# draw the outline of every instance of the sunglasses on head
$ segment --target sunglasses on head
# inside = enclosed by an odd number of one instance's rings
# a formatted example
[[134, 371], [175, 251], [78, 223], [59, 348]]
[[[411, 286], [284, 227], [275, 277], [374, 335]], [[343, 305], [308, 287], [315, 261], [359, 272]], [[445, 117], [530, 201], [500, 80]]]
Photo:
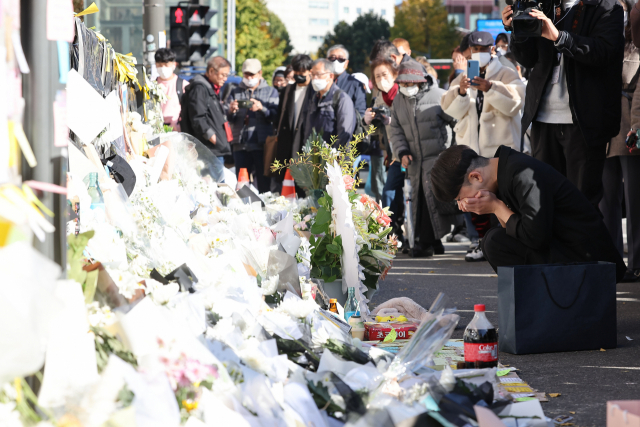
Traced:
[[330, 56], [329, 58], [328, 56], [328, 60], [332, 62], [334, 61], [338, 61], [339, 63], [343, 63], [347, 60], [344, 58], [339, 58], [334, 56]]

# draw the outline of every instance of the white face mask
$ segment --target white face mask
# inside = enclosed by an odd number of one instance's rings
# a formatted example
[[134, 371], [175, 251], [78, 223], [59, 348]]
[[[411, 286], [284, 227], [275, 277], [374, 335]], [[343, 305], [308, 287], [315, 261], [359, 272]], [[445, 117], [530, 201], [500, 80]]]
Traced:
[[506, 49], [502, 47], [499, 47], [495, 50], [498, 52], [502, 55], [505, 55], [507, 53], [507, 49]]
[[376, 82], [381, 91], [385, 92], [385, 93], [389, 92], [394, 85], [394, 81], [393, 80], [385, 79], [380, 79]]
[[341, 63], [340, 62], [336, 60], [337, 61], [333, 61], [334, 69], [335, 73], [339, 75], [340, 74], [345, 71], [345, 69], [346, 61]]
[[482, 68], [486, 66], [491, 60], [491, 54], [488, 52], [482, 52], [478, 53], [473, 53], [472, 56], [472, 60], [475, 60], [479, 62], [479, 67]]
[[251, 79], [244, 77], [243, 80], [243, 82], [246, 86], [251, 88], [256, 86], [259, 82], [259, 78], [255, 77]]
[[414, 97], [419, 91], [419, 87], [415, 85], [414, 86], [408, 87], [400, 87], [400, 91], [404, 96], [409, 97]]
[[328, 83], [326, 79], [313, 79], [312, 82], [312, 86], [315, 91], [318, 92], [322, 91], [327, 87]]
[[163, 79], [169, 79], [173, 74], [174, 68], [170, 67], [158, 67], [157, 70], [159, 76]]

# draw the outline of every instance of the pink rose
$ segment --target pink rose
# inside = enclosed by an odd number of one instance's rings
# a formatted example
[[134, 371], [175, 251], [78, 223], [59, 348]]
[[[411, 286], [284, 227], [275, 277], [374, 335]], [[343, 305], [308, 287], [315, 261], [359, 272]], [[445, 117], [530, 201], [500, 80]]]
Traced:
[[345, 189], [348, 190], [352, 190], [354, 185], [355, 181], [350, 175], [344, 175], [343, 177], [343, 181], [345, 185]]

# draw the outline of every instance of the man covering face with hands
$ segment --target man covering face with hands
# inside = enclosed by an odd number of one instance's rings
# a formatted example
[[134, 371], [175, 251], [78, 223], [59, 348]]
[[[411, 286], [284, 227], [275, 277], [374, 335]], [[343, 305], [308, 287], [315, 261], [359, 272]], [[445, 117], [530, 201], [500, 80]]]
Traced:
[[456, 200], [461, 211], [479, 214], [495, 214], [502, 225], [488, 231], [482, 241], [484, 255], [495, 271], [500, 266], [600, 261], [616, 263], [618, 281], [625, 275], [626, 267], [601, 219], [600, 215], [579, 190], [551, 166], [504, 146], [499, 147], [492, 158], [480, 157], [474, 150], [464, 146], [454, 146], [441, 153], [431, 172], [433, 191], [435, 197], [444, 202]]

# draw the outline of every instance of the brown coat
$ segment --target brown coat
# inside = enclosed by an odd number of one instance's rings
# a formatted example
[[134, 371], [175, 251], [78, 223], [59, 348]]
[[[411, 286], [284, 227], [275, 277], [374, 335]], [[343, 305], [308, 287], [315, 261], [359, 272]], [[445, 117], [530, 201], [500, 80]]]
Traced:
[[637, 151], [633, 154], [630, 154], [626, 146], [626, 136], [631, 128], [636, 129], [640, 129], [640, 89], [636, 90], [638, 79], [640, 75], [640, 50], [632, 44], [628, 43], [625, 50], [625, 55], [623, 64], [622, 81], [622, 89], [632, 100], [621, 94], [621, 102], [622, 109], [621, 120], [621, 125], [619, 134], [610, 141], [607, 148], [607, 157], [623, 156], [630, 155], [640, 155]]

